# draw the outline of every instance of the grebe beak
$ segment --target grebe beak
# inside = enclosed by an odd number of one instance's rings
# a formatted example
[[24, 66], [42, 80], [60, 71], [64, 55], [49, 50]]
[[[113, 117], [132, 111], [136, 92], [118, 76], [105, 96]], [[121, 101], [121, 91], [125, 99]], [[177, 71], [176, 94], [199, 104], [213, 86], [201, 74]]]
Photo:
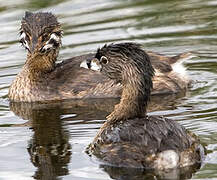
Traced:
[[102, 67], [102, 65], [101, 65], [99, 60], [96, 58], [90, 60], [88, 59], [81, 62], [80, 67], [87, 68], [85, 69], [90, 69], [96, 71], [101, 71]]

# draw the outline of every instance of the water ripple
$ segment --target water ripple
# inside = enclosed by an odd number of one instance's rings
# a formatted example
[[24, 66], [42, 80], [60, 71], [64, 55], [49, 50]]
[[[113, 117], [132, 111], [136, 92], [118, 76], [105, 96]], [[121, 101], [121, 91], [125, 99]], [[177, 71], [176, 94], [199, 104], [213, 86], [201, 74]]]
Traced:
[[[126, 1], [122, 0], [74, 0], [30, 1], [21, 0], [17, 1], [7, 0], [9, 1], [1, 1], [0, 8], [0, 81], [0, 149], [1, 169], [0, 178], [9, 178], [8, 173], [14, 174], [25, 180], [38, 172], [29, 159], [33, 158], [26, 152], [27, 144], [36, 140], [35, 149], [39, 143], [43, 148], [50, 144], [54, 144], [59, 148], [61, 143], [69, 143], [72, 147], [71, 161], [67, 164], [69, 173], [60, 177], [71, 179], [109, 179], [108, 174], [99, 168], [98, 164], [90, 160], [84, 152], [85, 148], [91, 141], [104, 121], [99, 119], [106, 116], [107, 112], [88, 113], [88, 109], [77, 111], [77, 107], [68, 105], [55, 105], [51, 107], [38, 106], [29, 109], [25, 105], [22, 110], [21, 117], [16, 116], [10, 109], [10, 105], [6, 97], [10, 84], [25, 62], [26, 51], [18, 44], [20, 23], [26, 9], [32, 10], [51, 11], [55, 13], [63, 27], [64, 32], [63, 43], [59, 59], [66, 59], [70, 57], [92, 51], [106, 43], [132, 41], [141, 43], [147, 49], [170, 55], [175, 55], [181, 52], [191, 51], [198, 56], [185, 62], [189, 76], [193, 80], [193, 84], [186, 96], [178, 99], [171, 105], [162, 110], [148, 113], [152, 115], [162, 115], [175, 120], [197, 134], [210, 152], [205, 161], [205, 165], [191, 178], [196, 179], [217, 178], [217, 132], [217, 111], [216, 107], [217, 97], [217, 48], [216, 44], [217, 36], [216, 32], [217, 0], [185, 0], [181, 1], [175, 0], [158, 1], [148, 0], [143, 1], [137, 0]], [[24, 126], [33, 126], [32, 132]], [[16, 161], [23, 167], [19, 169]], [[1, 165], [9, 163], [8, 167]], [[12, 157], [7, 154], [9, 150]]]

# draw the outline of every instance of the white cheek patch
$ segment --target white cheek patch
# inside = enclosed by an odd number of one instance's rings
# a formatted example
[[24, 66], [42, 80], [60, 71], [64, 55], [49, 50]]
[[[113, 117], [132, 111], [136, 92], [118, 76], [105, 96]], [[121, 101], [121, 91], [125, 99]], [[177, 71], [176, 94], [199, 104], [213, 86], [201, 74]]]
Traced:
[[101, 64], [98, 63], [94, 61], [91, 61], [91, 64], [90, 69], [94, 70], [95, 71], [100, 71], [102, 68]]
[[50, 39], [45, 43], [48, 44], [49, 44], [51, 40], [55, 40], [58, 44], [60, 41], [60, 36], [59, 38], [56, 34], [52, 33], [54, 34], [51, 34]]
[[54, 48], [54, 44], [50, 42], [52, 41], [50, 40], [53, 40], [57, 42], [58, 43], [60, 43], [60, 36], [59, 38], [56, 34], [52, 33], [54, 34], [51, 34], [50, 39], [48, 40], [43, 48], [44, 51], [45, 49], [45, 51], [49, 49]]
[[26, 40], [24, 40], [24, 46], [28, 49], [30, 49], [28, 44]]
[[57, 41], [58, 43], [60, 41], [60, 37], [53, 33], [53, 35], [52, 33], [49, 40], [53, 39]]
[[23, 32], [20, 37], [21, 41], [22, 39], [23, 44], [25, 47], [25, 48], [29, 49], [29, 46], [25, 38], [26, 38], [26, 34]]
[[101, 71], [102, 67], [102, 65], [100, 64], [98, 64], [100, 63], [94, 60], [91, 61], [89, 67], [88, 64], [86, 63], [89, 63], [85, 60], [81, 62], [83, 63], [80, 64], [80, 67], [82, 67], [86, 69], [90, 69], [96, 71]]
[[20, 39], [25, 39], [26, 35], [23, 31], [20, 37]]
[[47, 44], [42, 48], [45, 50], [47, 50], [53, 47], [53, 44]]

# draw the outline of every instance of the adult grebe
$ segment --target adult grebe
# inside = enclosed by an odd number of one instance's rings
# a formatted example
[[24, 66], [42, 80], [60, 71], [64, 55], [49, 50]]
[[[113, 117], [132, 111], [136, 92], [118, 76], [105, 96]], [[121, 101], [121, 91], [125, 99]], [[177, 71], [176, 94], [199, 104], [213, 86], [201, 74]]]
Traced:
[[99, 71], [103, 74], [119, 83], [121, 83], [123, 87], [120, 103], [116, 105], [112, 113], [106, 117], [107, 120], [100, 129], [94, 140], [90, 145], [87, 150], [90, 154], [94, 155], [105, 163], [115, 166], [124, 167], [143, 168], [147, 168], [163, 170], [172, 168], [189, 166], [201, 162], [203, 154], [203, 148], [198, 138], [193, 133], [189, 132], [182, 126], [173, 120], [165, 118], [161, 116], [146, 116], [146, 108], [150, 97], [152, 85], [152, 79], [154, 75], [154, 68], [153, 68], [148, 55], [140, 48], [140, 45], [132, 43], [122, 43], [120, 44], [116, 44], [106, 45], [97, 51], [95, 58], [87, 62], [87, 68]]

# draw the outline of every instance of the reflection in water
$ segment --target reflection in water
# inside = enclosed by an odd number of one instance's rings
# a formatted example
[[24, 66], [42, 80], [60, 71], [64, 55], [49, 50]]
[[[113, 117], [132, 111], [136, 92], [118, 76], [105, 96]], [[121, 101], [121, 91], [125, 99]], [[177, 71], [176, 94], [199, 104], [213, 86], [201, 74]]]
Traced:
[[[31, 158], [30, 158], [32, 163], [37, 169], [34, 175], [34, 179], [54, 180], [61, 176], [69, 174], [68, 169], [68, 165], [70, 161], [71, 153], [71, 145], [69, 142], [70, 137], [67, 129], [62, 124], [74, 125], [83, 124], [91, 123], [90, 119], [91, 120], [98, 118], [99, 119], [105, 119], [105, 116], [109, 114], [113, 109], [114, 105], [118, 103], [119, 99], [89, 99], [84, 100], [76, 100], [56, 102], [51, 103], [47, 104], [33, 103], [20, 103], [10, 102], [10, 110], [14, 112], [18, 116], [29, 121], [23, 124], [13, 126], [30, 126], [34, 133], [32, 139], [28, 143], [27, 149]], [[161, 109], [168, 109], [173, 107], [174, 103], [173, 99], [178, 97], [174, 95], [169, 96], [153, 97], [149, 107], [149, 111], [150, 111], [156, 108]], [[120, 172], [118, 169], [114, 171], [114, 168], [104, 167], [105, 171], [112, 174], [111, 176], [115, 176], [111, 173], [115, 173], [119, 172], [118, 176], [124, 176], [126, 172], [122, 170]], [[144, 176], [140, 171], [135, 171], [134, 174], [136, 177], [141, 175]], [[84, 120], [82, 121], [75, 121], [77, 120]]]
[[[14, 112], [18, 116], [25, 120], [29, 120], [28, 122], [22, 125], [27, 125], [32, 126], [32, 119], [38, 119], [35, 114], [38, 110], [42, 114], [44, 114], [44, 119], [52, 117], [49, 114], [50, 111], [53, 110], [52, 116], [55, 117], [56, 112], [56, 118], [60, 118], [68, 121], [75, 120], [74, 115], [73, 117], [67, 116], [63, 116], [69, 114], [76, 114], [76, 120], [90, 120], [99, 119], [105, 119], [106, 115], [112, 112], [115, 105], [119, 102], [119, 98], [108, 98], [106, 99], [100, 98], [98, 99], [84, 99], [59, 101], [47, 103], [36, 103], [14, 102], [10, 102], [10, 110]], [[180, 100], [178, 99], [182, 97], [186, 94], [179, 93], [179, 94], [151, 96], [151, 100], [148, 105], [148, 112], [172, 109], [176, 107], [175, 104]]]
[[65, 1], [66, 0], [45, 0], [41, 1], [37, 0], [29, 0], [27, 6], [31, 8], [36, 8], [36, 9], [48, 7], [54, 5], [56, 5]]
[[182, 180], [191, 178], [193, 173], [200, 167], [200, 165], [196, 165], [191, 167], [188, 167], [180, 169], [176, 169], [165, 171], [154, 171], [141, 169], [129, 168], [124, 168], [114, 167], [102, 165], [100, 167], [106, 172], [107, 172], [112, 179], [121, 180], [146, 180], [144, 179], [153, 180], [161, 180], [165, 179], [176, 180]]
[[[100, 164], [100, 168], [107, 173], [110, 177], [110, 178], [118, 180], [140, 180], [151, 179], [155, 180], [157, 179], [161, 180], [161, 179], [182, 180], [191, 178], [196, 171], [201, 168], [201, 163], [195, 164], [192, 166], [190, 166], [182, 168], [173, 169], [169, 169], [165, 171], [153, 170], [148, 170], [137, 168], [133, 168], [117, 167], [106, 165], [98, 159], [98, 161]], [[151, 111], [158, 110], [158, 112], [161, 110], [167, 110], [173, 108], [173, 105], [175, 105], [175, 99], [182, 96], [184, 94], [177, 94], [179, 95], [158, 96], [152, 96], [151, 98], [151, 102], [149, 103], [149, 107], [148, 111], [152, 113]], [[88, 149], [86, 152], [89, 155]], [[98, 157], [93, 157], [93, 159], [97, 158]]]
[[[217, 36], [216, 30], [217, 24], [216, 18], [217, 10], [217, 0], [148, 0], [144, 1], [140, 0], [64, 0], [47, 0], [43, 1], [33, 0], [21, 0], [15, 1], [9, 0], [0, 2], [0, 10], [1, 15], [0, 24], [1, 26], [0, 33], [0, 132], [1, 142], [9, 141], [7, 146], [3, 147], [1, 143], [0, 166], [0, 179], [3, 179], [2, 173], [9, 174], [17, 174], [25, 176], [28, 180], [34, 171], [33, 167], [25, 162], [30, 158], [27, 152], [19, 147], [26, 147], [25, 143], [29, 136], [25, 127], [9, 127], [9, 126], [23, 121], [11, 114], [8, 107], [8, 103], [1, 99], [8, 93], [8, 88], [15, 76], [20, 70], [23, 65], [26, 52], [17, 43], [18, 37], [17, 33], [20, 25], [20, 20], [26, 10], [50, 11], [57, 15], [63, 25], [64, 32], [63, 41], [63, 47], [60, 53], [60, 59], [67, 59], [71, 57], [93, 51], [104, 44], [114, 42], [132, 41], [142, 43], [145, 49], [167, 54], [174, 55], [186, 51], [193, 51], [199, 56], [185, 62], [191, 79], [195, 80], [188, 96], [175, 102], [168, 102], [167, 98], [158, 100], [169, 103], [163, 106], [164, 111], [159, 111], [159, 105], [154, 108], [158, 111], [151, 114], [165, 115], [177, 120], [188, 129], [199, 135], [201, 140], [208, 144], [208, 149], [213, 152], [209, 154], [204, 167], [194, 175], [193, 179], [213, 178], [217, 178], [217, 111], [216, 107], [217, 93], [217, 76], [216, 72], [217, 58], [216, 54], [217, 50], [216, 42]], [[89, 107], [85, 107], [85, 103], [78, 103], [78, 105], [70, 105], [70, 102], [58, 105], [43, 105], [34, 107], [24, 106], [22, 111], [21, 107], [10, 107], [20, 117], [31, 120], [19, 126], [31, 126], [32, 122], [43, 123], [32, 119], [33, 114], [33, 109], [46, 113], [46, 109], [53, 109], [52, 113], [56, 114], [56, 108], [62, 113], [61, 120], [64, 121], [64, 125], [55, 118], [57, 124], [64, 127], [59, 127], [62, 137], [70, 132], [69, 140], [79, 144], [73, 144], [73, 153], [71, 157], [76, 157], [80, 163], [74, 164], [72, 160], [68, 165], [72, 171], [81, 168], [79, 178], [70, 178], [80, 180], [80, 174], [86, 174], [85, 179], [109, 179], [103, 170], [99, 172], [102, 178], [95, 178], [91, 177], [92, 173], [97, 174], [95, 170], [99, 164], [94, 164], [87, 158], [77, 157], [77, 145], [79, 150], [85, 147], [91, 141], [97, 130], [102, 123], [99, 119], [105, 119], [105, 116], [111, 112], [114, 106], [111, 103], [111, 108], [104, 101], [99, 102], [96, 108], [95, 103], [90, 103]], [[26, 168], [15, 167], [17, 163], [14, 157], [20, 152], [21, 166]], [[52, 128], [51, 117], [43, 117]], [[10, 139], [10, 135], [14, 134], [18, 135]], [[70, 114], [77, 114], [77, 117], [71, 117]], [[10, 152], [16, 152], [14, 156]], [[4, 157], [10, 157], [4, 161]], [[63, 179], [71, 179], [64, 176]], [[134, 172], [135, 176], [140, 173]], [[53, 130], [46, 130], [55, 132], [54, 127]], [[32, 143], [37, 141], [32, 139]], [[22, 137], [18, 136], [21, 132]], [[31, 174], [23, 175], [28, 172]], [[125, 177], [123, 176], [113, 176], [116, 177]], [[68, 126], [66, 130], [64, 126]], [[52, 141], [53, 137], [49, 137]]]
[[21, 103], [11, 103], [11, 109], [16, 111], [15, 113], [19, 114], [21, 117], [29, 119], [29, 123], [34, 131], [34, 134], [31, 140], [29, 141], [27, 149], [29, 153], [31, 161], [37, 169], [33, 177], [36, 179], [49, 180], [53, 180], [58, 179], [58, 176], [68, 175], [68, 168], [67, 166], [70, 161], [71, 150], [71, 146], [69, 142], [69, 134], [67, 130], [62, 127], [62, 123], [60, 118], [61, 112], [58, 106], [47, 108], [40, 108], [33, 104]]

